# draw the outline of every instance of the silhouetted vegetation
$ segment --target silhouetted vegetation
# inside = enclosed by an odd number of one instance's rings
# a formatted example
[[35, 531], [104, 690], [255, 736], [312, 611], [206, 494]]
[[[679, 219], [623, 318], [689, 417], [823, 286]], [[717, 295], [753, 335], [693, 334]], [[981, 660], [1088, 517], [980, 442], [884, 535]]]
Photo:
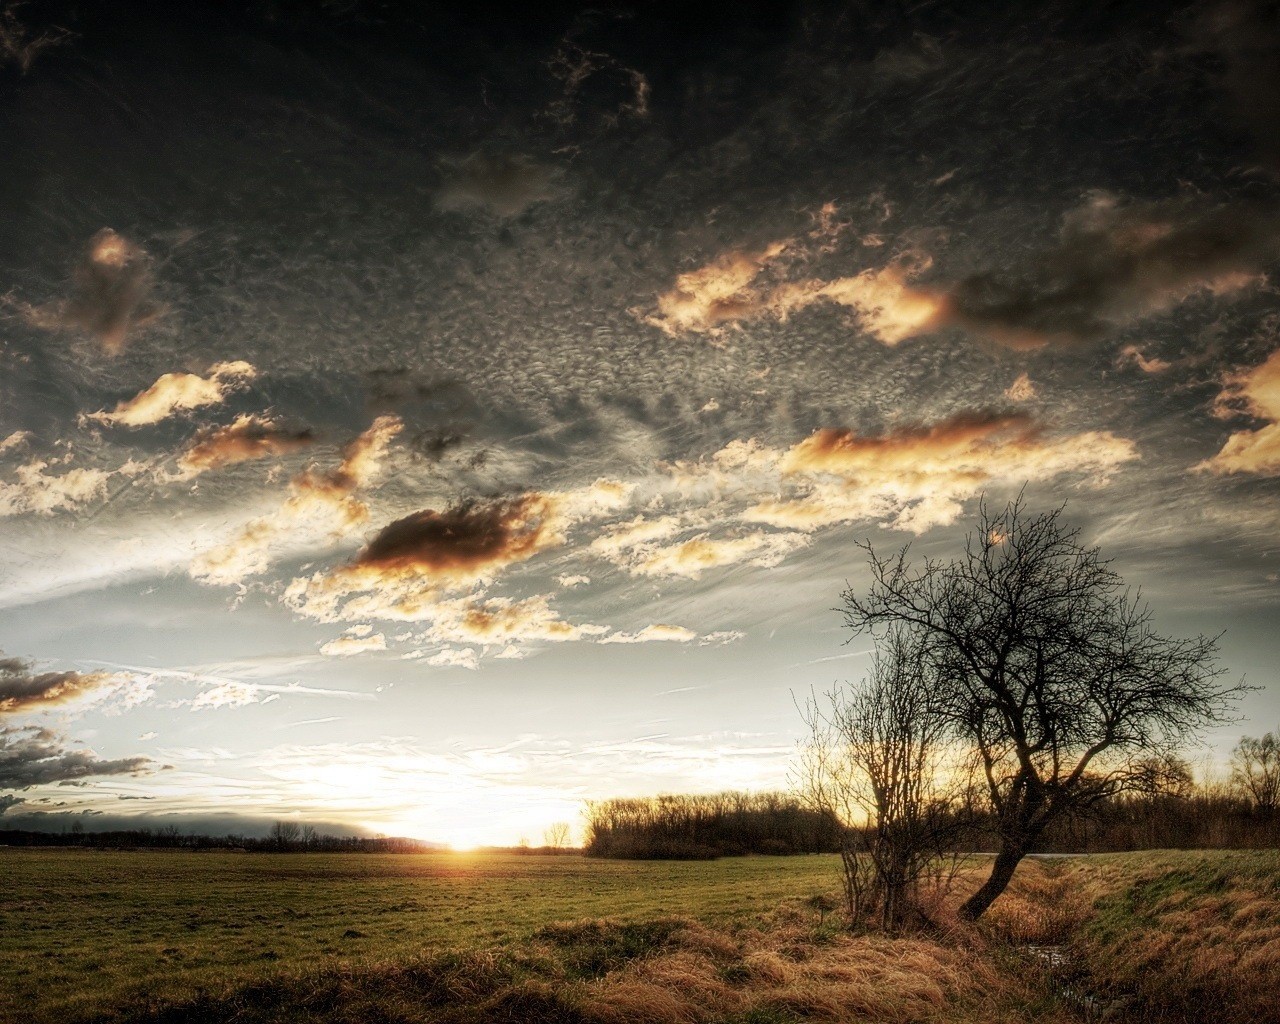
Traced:
[[[1023, 856], [1040, 849], [1046, 833], [1059, 822], [1124, 795], [1160, 792], [1167, 782], [1168, 767], [1200, 729], [1227, 721], [1244, 685], [1221, 682], [1216, 637], [1171, 638], [1155, 631], [1151, 612], [1098, 551], [1081, 543], [1079, 531], [1064, 524], [1061, 508], [1031, 516], [1020, 499], [995, 513], [984, 504], [962, 554], [951, 560], [908, 561], [907, 548], [884, 558], [864, 544], [873, 583], [867, 593], [844, 592], [843, 615], [854, 636], [870, 634], [881, 648], [892, 639], [910, 655], [913, 672], [893, 674], [894, 687], [908, 681], [930, 697], [918, 709], [938, 722], [938, 742], [975, 752], [974, 784], [996, 853], [988, 881], [967, 899], [960, 913], [969, 920], [979, 918], [1007, 886]], [[927, 803], [934, 797], [926, 785], [914, 797]]]
[[616, 799], [588, 803], [585, 851], [588, 855], [627, 859], [704, 859], [751, 854], [781, 855], [838, 851], [842, 826], [833, 814], [805, 806], [798, 797], [781, 793], [726, 792], [712, 795], [661, 795], [656, 797]]
[[439, 844], [401, 837], [320, 834], [314, 827], [290, 822], [277, 822], [265, 838], [231, 834], [216, 836], [183, 832], [171, 826], [154, 829], [91, 831], [82, 828], [61, 832], [15, 829], [0, 830], [0, 846], [27, 847], [81, 847], [95, 849], [179, 849], [197, 851], [226, 850], [250, 852], [291, 852], [410, 853], [430, 852], [441, 849]]

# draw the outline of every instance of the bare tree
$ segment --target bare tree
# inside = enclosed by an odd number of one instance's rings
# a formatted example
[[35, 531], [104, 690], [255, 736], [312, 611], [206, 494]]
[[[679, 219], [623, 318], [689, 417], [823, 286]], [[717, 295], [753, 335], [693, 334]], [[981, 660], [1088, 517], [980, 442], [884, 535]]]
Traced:
[[924, 914], [925, 888], [935, 897], [944, 895], [956, 873], [955, 843], [966, 823], [964, 773], [954, 761], [955, 747], [949, 743], [948, 721], [936, 705], [938, 692], [908, 630], [891, 628], [878, 648], [870, 677], [851, 690], [833, 689], [822, 702], [812, 698], [802, 712], [810, 732], [799, 760], [799, 787], [818, 810], [835, 814], [846, 826], [841, 847], [847, 908], [851, 922], [877, 915], [881, 926], [895, 929]]
[[315, 847], [318, 843], [319, 836], [316, 827], [310, 824], [304, 824], [301, 828], [301, 843], [304, 850], [309, 850]]
[[1062, 520], [1062, 508], [1041, 515], [1028, 515], [1021, 499], [994, 514], [983, 503], [978, 525], [958, 560], [909, 563], [907, 549], [884, 559], [866, 544], [873, 584], [865, 596], [849, 591], [842, 596], [846, 623], [856, 634], [908, 629], [939, 688], [935, 707], [959, 741], [978, 755], [999, 846], [989, 879], [961, 907], [962, 916], [977, 919], [1004, 890], [1023, 856], [1032, 851], [1047, 826], [1064, 815], [1123, 792], [1148, 789], [1159, 783], [1152, 766], [1167, 762], [1203, 726], [1224, 722], [1244, 684], [1224, 685], [1215, 659], [1218, 637], [1174, 638], [1158, 634], [1142, 598], [1126, 590], [1120, 576]]
[[544, 834], [544, 845], [550, 848], [559, 850], [568, 847], [570, 839], [570, 825], [566, 822], [555, 822], [547, 828]]
[[1280, 807], [1280, 740], [1274, 732], [1268, 732], [1260, 738], [1244, 736], [1231, 753], [1232, 782], [1266, 815], [1274, 814]]
[[298, 842], [301, 832], [300, 826], [297, 822], [285, 820], [277, 820], [272, 826], [269, 835], [270, 839], [278, 849], [284, 851], [293, 848]]

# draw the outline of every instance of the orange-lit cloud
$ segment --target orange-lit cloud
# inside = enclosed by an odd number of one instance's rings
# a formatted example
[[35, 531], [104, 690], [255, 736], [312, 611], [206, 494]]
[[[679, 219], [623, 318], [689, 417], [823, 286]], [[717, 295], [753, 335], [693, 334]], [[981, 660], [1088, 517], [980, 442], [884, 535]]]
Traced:
[[1265, 425], [1257, 429], [1234, 431], [1216, 455], [1198, 464], [1194, 469], [1219, 474], [1245, 473], [1269, 476], [1280, 474], [1280, 348], [1259, 366], [1229, 376], [1215, 403], [1215, 414], [1224, 417], [1243, 414], [1265, 421]]
[[105, 672], [83, 673], [72, 671], [35, 673], [29, 661], [13, 658], [0, 658], [0, 715], [41, 710], [81, 699], [119, 681], [117, 676]]
[[602, 644], [626, 644], [655, 642], [666, 642], [687, 643], [698, 639], [698, 633], [684, 626], [665, 624], [651, 624], [635, 633], [614, 633], [601, 637], [598, 642]]
[[732, 252], [701, 268], [678, 275], [673, 289], [658, 296], [656, 315], [646, 317], [647, 321], [673, 337], [689, 332], [712, 332], [725, 322], [752, 318], [764, 312], [766, 307], [764, 295], [755, 286], [756, 279], [769, 264], [786, 252], [791, 243], [780, 240], [755, 253]]
[[334, 469], [324, 473], [310, 468], [290, 481], [290, 497], [272, 513], [247, 523], [231, 540], [195, 557], [188, 570], [195, 579], [212, 584], [239, 584], [247, 578], [265, 572], [279, 551], [304, 549], [306, 545], [337, 541], [368, 520], [368, 507], [355, 494], [370, 484], [381, 471], [391, 442], [402, 429], [402, 422], [395, 416], [381, 416], [344, 450], [342, 462]]
[[513, 603], [499, 599], [463, 605], [446, 595], [491, 582], [507, 569], [566, 543], [568, 530], [579, 521], [611, 513], [626, 503], [634, 486], [604, 479], [582, 488], [563, 492], [531, 492], [517, 497], [465, 502], [443, 510], [426, 509], [398, 519], [380, 530], [351, 561], [332, 570], [293, 580], [286, 592], [286, 601], [302, 614], [328, 621], [376, 618], [437, 622], [440, 635], [488, 643], [520, 639], [575, 639], [591, 628], [562, 622], [541, 597]]
[[962, 503], [996, 482], [1019, 483], [1078, 473], [1095, 485], [1104, 483], [1121, 465], [1138, 457], [1132, 442], [1103, 431], [1051, 437], [1028, 415], [1017, 413], [961, 414], [935, 424], [903, 427], [880, 435], [862, 436], [850, 430], [824, 429], [776, 456], [778, 467], [790, 491], [758, 502], [742, 514], [744, 521], [807, 532], [844, 522], [879, 519], [916, 534], [951, 522], [962, 512]]
[[820, 302], [831, 302], [854, 310], [863, 331], [887, 346], [952, 325], [1011, 349], [1030, 350], [1047, 344], [1096, 340], [1114, 326], [1159, 313], [1197, 295], [1227, 296], [1262, 282], [1264, 266], [1279, 252], [1277, 211], [1268, 207], [1214, 206], [1189, 200], [1128, 204], [1111, 195], [1098, 192], [1064, 218], [1058, 241], [1029, 259], [1017, 274], [985, 270], [947, 283], [923, 286], [912, 283], [932, 266], [929, 255], [908, 249], [881, 267], [831, 279], [794, 273], [822, 250], [789, 238], [752, 252], [731, 252], [696, 270], [679, 275], [673, 288], [657, 296], [657, 309], [642, 318], [672, 336], [699, 333], [715, 337], [729, 324], [770, 317], [780, 320]]
[[311, 430], [287, 431], [270, 418], [249, 414], [239, 415], [231, 424], [206, 429], [199, 434], [194, 443], [178, 458], [176, 479], [184, 480], [191, 479], [205, 472], [248, 461], [287, 454], [310, 445], [313, 441]]
[[812, 278], [788, 279], [784, 257], [804, 257], [807, 248], [791, 240], [782, 240], [753, 253], [733, 252], [699, 269], [679, 275], [672, 290], [658, 295], [656, 312], [643, 318], [673, 337], [688, 333], [720, 334], [724, 325], [768, 316], [781, 321], [814, 304], [829, 302], [854, 310], [864, 330], [886, 345], [895, 345], [905, 339], [932, 329], [939, 321], [943, 305], [937, 297], [910, 284], [911, 279], [928, 268], [930, 259], [919, 254], [904, 255], [882, 269], [869, 269], [857, 275], [827, 280]]
[[1145, 373], [1152, 374], [1164, 372], [1170, 368], [1172, 364], [1158, 357], [1147, 358], [1138, 346], [1130, 344], [1123, 347], [1116, 359], [1116, 366], [1121, 368], [1131, 365], [1136, 366]]
[[329, 657], [347, 656], [374, 651], [386, 651], [386, 638], [381, 632], [361, 635], [345, 635], [329, 641], [321, 646], [320, 653]]
[[1037, 390], [1026, 372], [1018, 376], [1015, 380], [1004, 392], [1005, 397], [1014, 402], [1028, 402], [1036, 396]]
[[131, 334], [155, 320], [163, 310], [151, 298], [154, 285], [149, 257], [141, 247], [109, 228], [103, 228], [90, 239], [82, 258], [73, 270], [73, 294], [69, 300], [38, 307], [19, 305], [23, 315], [35, 326], [47, 329], [77, 328], [95, 337], [107, 354], [116, 355], [123, 350]]
[[454, 585], [472, 582], [564, 542], [556, 497], [544, 494], [527, 494], [515, 498], [466, 503], [441, 511], [426, 509], [389, 524], [372, 538], [357, 558], [353, 566], [383, 573], [410, 572]]
[[915, 276], [927, 269], [931, 261], [917, 253], [880, 269], [864, 271], [857, 275], [824, 282], [808, 281], [784, 283], [767, 297], [766, 308], [784, 321], [791, 314], [824, 299], [855, 311], [863, 330], [885, 345], [894, 346], [904, 340], [933, 330], [944, 322], [945, 306], [942, 298], [928, 290], [915, 287], [910, 283]]
[[119, 403], [113, 411], [87, 414], [84, 419], [104, 424], [135, 427], [157, 423], [178, 412], [222, 403], [231, 389], [241, 382], [253, 379], [257, 370], [245, 361], [219, 362], [210, 368], [206, 377], [188, 373], [167, 373], [158, 378], [156, 382], [133, 398]]
[[[40, 458], [15, 468], [15, 483], [0, 481], [0, 517], [29, 513], [49, 515], [59, 511], [72, 509], [105, 495], [111, 472], [93, 468], [73, 468], [61, 473], [47, 473], [50, 463]], [[127, 464], [121, 471], [134, 469], [133, 464]]]

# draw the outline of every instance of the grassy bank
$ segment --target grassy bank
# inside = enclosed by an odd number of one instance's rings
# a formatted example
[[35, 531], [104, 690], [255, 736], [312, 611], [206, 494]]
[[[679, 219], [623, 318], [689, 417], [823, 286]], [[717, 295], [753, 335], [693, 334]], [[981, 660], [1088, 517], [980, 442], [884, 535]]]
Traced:
[[1280, 850], [1262, 851], [1162, 851], [1030, 862], [1021, 867], [1010, 892], [993, 907], [986, 927], [1019, 943], [1062, 947], [1062, 955], [1080, 984], [1132, 1022], [1247, 1024], [1280, 1019], [1276, 993], [1280, 991]]

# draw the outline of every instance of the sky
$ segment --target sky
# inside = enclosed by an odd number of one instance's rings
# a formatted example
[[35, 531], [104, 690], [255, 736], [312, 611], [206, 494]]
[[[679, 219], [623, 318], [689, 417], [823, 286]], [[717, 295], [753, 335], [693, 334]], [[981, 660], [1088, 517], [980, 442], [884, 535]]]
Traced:
[[841, 627], [840, 592], [868, 583], [860, 542], [944, 559], [958, 553], [982, 498], [1058, 507], [1150, 602], [1162, 631], [1223, 635], [1221, 667], [1252, 685], [1235, 723], [1207, 734], [1192, 759], [1219, 766], [1238, 737], [1280, 725], [1280, 305], [1280, 26], [1267, 4], [607, 4], [550, 3], [519, 16], [470, 5], [356, 1], [111, 6], [69, 1], [0, 4], [0, 828], [141, 825], [258, 832], [279, 817], [455, 844], [539, 842], [552, 822], [579, 824], [584, 800], [651, 793], [784, 788], [803, 725], [795, 700], [865, 673], [870, 645]]

